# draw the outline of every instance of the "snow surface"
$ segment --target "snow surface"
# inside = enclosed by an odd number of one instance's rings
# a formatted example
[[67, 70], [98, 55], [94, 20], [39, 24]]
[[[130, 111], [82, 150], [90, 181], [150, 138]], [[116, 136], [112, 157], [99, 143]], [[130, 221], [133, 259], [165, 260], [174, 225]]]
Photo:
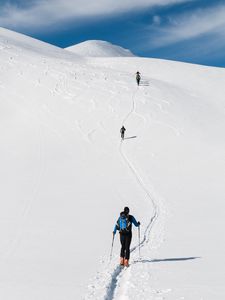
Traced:
[[129, 50], [116, 45], [114, 45], [108, 42], [99, 40], [89, 40], [66, 48], [65, 49], [70, 51], [81, 56], [88, 57], [131, 57], [135, 55]]
[[[0, 28], [0, 134], [1, 138], [0, 157], [0, 223], [0, 299], [35, 300], [109, 299], [198, 300], [225, 299], [224, 214], [225, 142], [224, 138], [225, 122], [225, 70], [221, 69], [161, 60], [138, 58], [81, 58], [74, 54], [7, 30]], [[141, 258], [139, 253], [137, 228], [133, 229], [131, 264], [128, 269], [119, 269], [118, 262], [120, 245], [117, 234], [114, 244], [113, 259], [109, 261], [114, 223], [125, 205], [130, 207], [132, 213], [141, 223]], [[122, 124], [126, 127], [126, 138], [122, 143], [118, 132]], [[136, 86], [135, 73], [138, 69], [142, 73], [141, 87]]]

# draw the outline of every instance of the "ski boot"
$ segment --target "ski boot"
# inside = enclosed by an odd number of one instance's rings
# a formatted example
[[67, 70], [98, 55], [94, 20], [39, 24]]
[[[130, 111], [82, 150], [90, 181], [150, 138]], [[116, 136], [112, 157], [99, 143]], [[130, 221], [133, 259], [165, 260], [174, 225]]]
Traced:
[[127, 259], [124, 260], [124, 265], [125, 267], [129, 267], [129, 260]]
[[122, 257], [120, 257], [120, 265], [123, 266], [124, 266], [124, 258]]

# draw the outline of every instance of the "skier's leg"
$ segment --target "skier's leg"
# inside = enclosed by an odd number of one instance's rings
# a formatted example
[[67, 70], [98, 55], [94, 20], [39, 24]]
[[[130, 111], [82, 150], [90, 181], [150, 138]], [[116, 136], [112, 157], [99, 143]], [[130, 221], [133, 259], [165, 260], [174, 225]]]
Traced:
[[130, 246], [132, 238], [132, 234], [130, 234], [126, 236], [125, 243], [125, 259], [128, 260], [129, 260], [130, 256]]
[[126, 243], [125, 235], [121, 234], [120, 235], [121, 248], [120, 257], [123, 258], [125, 257], [125, 241]]

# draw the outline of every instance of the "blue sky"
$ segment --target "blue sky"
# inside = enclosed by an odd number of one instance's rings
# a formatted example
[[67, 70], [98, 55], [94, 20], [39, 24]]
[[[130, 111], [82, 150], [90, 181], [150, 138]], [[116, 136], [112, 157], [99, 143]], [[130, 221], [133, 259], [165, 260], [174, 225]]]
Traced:
[[137, 1], [131, 0], [99, 0], [93, 1], [85, 0], [0, 0], [0, 26], [20, 32], [61, 47], [66, 47], [86, 40], [93, 39], [105, 40], [129, 49], [135, 54], [140, 56], [162, 58], [215, 66], [225, 67], [225, 0], [141, 0]]

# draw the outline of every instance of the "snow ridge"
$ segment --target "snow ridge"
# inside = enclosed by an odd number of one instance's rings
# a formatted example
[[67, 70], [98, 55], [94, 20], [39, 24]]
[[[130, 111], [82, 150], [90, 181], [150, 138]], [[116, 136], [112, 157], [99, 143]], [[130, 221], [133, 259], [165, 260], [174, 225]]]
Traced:
[[65, 48], [67, 50], [81, 56], [88, 57], [132, 57], [135, 55], [129, 50], [124, 48], [117, 45], [114, 45], [108, 42], [99, 40], [90, 40], [78, 44], [76, 45]]

